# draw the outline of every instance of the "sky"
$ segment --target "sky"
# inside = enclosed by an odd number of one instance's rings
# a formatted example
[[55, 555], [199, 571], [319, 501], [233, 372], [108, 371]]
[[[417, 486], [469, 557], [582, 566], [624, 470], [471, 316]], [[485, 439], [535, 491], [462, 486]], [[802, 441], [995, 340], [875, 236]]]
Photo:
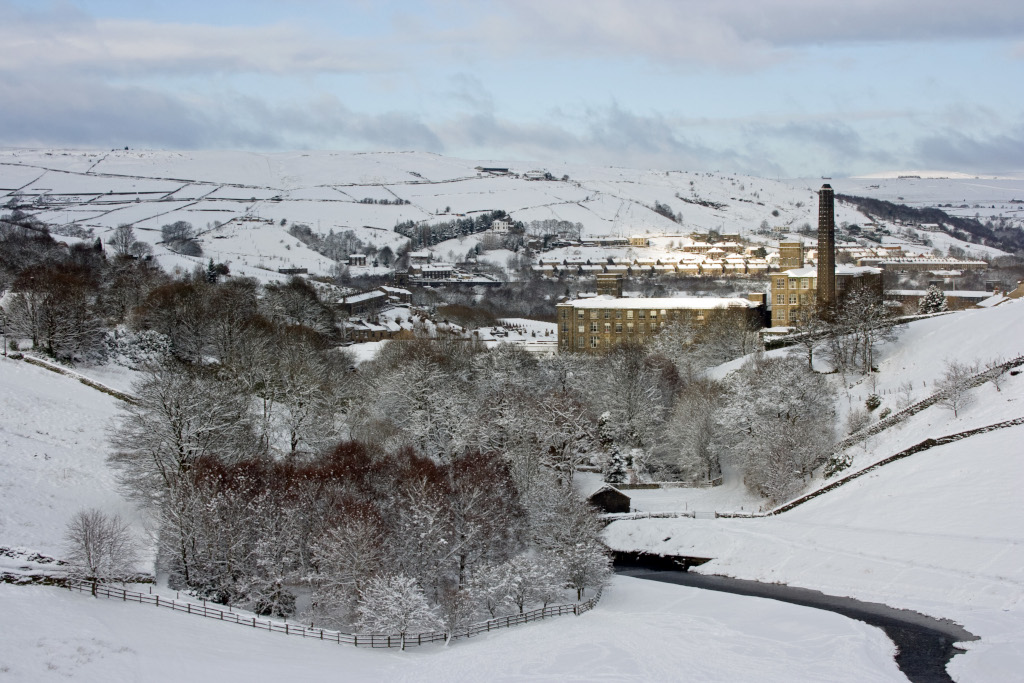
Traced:
[[991, 174], [1024, 172], [1024, 3], [1001, 0], [544, 0], [60, 0], [0, 0], [0, 146], [256, 150], [419, 150], [472, 159], [577, 163], [642, 168], [739, 172], [771, 177], [846, 176], [898, 170], [936, 170]]

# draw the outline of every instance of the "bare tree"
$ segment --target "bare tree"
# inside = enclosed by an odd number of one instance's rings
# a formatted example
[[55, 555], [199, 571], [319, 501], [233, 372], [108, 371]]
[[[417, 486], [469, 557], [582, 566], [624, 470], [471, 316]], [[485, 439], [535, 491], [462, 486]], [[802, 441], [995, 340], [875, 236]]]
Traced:
[[122, 481], [134, 495], [150, 503], [158, 502], [179, 486], [198, 461], [206, 455], [228, 463], [256, 455], [260, 452], [260, 443], [253, 432], [248, 409], [249, 397], [240, 394], [229, 383], [207, 378], [184, 367], [165, 364], [147, 366], [142, 377], [133, 387], [135, 401], [124, 405], [120, 419], [109, 437], [115, 450], [109, 457], [110, 463], [120, 471]]
[[122, 256], [134, 255], [133, 250], [136, 240], [133, 228], [130, 224], [122, 224], [117, 226], [107, 242], [117, 256]]
[[971, 380], [978, 370], [977, 366], [967, 364], [954, 360], [946, 360], [944, 374], [936, 384], [941, 395], [937, 404], [954, 412], [954, 417], [958, 417], [958, 413], [973, 404], [974, 396], [970, 393], [971, 385]]
[[108, 515], [94, 507], [76, 512], [66, 527], [65, 537], [66, 560], [69, 564], [71, 577], [92, 581], [92, 596], [96, 595], [98, 583], [118, 579], [123, 581], [133, 573], [138, 560], [136, 548], [128, 524], [116, 515]]
[[1001, 367], [1007, 362], [1003, 356], [999, 355], [986, 362], [984, 366], [986, 370], [990, 373], [989, 382], [996, 388], [997, 392], [1001, 392], [1001, 386], [1004, 380], [1005, 368]]

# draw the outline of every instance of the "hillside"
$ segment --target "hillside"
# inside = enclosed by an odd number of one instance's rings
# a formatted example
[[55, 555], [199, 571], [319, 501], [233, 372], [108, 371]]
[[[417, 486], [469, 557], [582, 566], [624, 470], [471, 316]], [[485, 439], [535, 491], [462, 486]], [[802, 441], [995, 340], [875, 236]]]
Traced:
[[[77, 509], [94, 506], [134, 519], [134, 509], [119, 493], [113, 472], [106, 466], [105, 428], [116, 413], [118, 400], [71, 379], [19, 361], [0, 357], [0, 524], [0, 546], [20, 548], [49, 555], [60, 555], [64, 525]], [[135, 529], [141, 534], [141, 523]]]
[[[681, 519], [618, 521], [607, 527], [606, 540], [615, 549], [714, 558], [696, 571], [795, 585], [911, 609], [957, 621], [983, 639], [969, 645], [969, 655], [956, 658], [952, 668], [960, 680], [1010, 680], [1024, 663], [1017, 644], [1024, 629], [1024, 535], [1018, 522], [1024, 517], [1024, 502], [1019, 493], [1024, 473], [1018, 445], [1024, 436], [1024, 427], [1016, 426], [933, 448], [886, 466], [779, 516], [750, 519]], [[900, 385], [912, 384], [911, 400], [926, 397], [947, 359], [968, 363], [1021, 355], [1024, 335], [1024, 305], [1015, 302], [984, 310], [969, 311], [912, 323], [897, 342], [883, 350], [877, 391], [888, 406], [898, 399]], [[1024, 416], [1024, 375], [1007, 376], [999, 391], [991, 383], [971, 390], [976, 402], [954, 419], [951, 411], [935, 405], [901, 424], [849, 449], [852, 473], [923, 440]], [[860, 404], [870, 391], [862, 385], [850, 391], [850, 401]]]
[[[233, 272], [272, 280], [280, 268], [307, 268], [311, 273], [328, 274], [333, 263], [288, 234], [288, 226], [303, 222], [319, 235], [349, 231], [366, 245], [395, 248], [405, 240], [392, 230], [398, 222], [432, 223], [502, 209], [523, 223], [552, 219], [583, 224], [582, 236], [677, 235], [709, 230], [753, 236], [763, 222], [780, 230], [774, 238], [816, 221], [816, 191], [822, 180], [782, 181], [717, 173], [661, 172], [562, 164], [536, 169], [532, 164], [459, 160], [426, 153], [365, 153], [319, 152], [265, 154], [226, 152], [0, 150], [0, 205], [18, 208], [52, 226], [65, 237], [92, 235], [105, 239], [117, 224], [132, 224], [139, 239], [155, 246], [154, 253], [165, 269], [192, 268], [210, 258], [227, 263]], [[924, 204], [965, 200], [972, 206], [981, 202], [1011, 213], [1020, 206], [1006, 202], [1024, 192], [1024, 181], [992, 182], [979, 196], [965, 179], [933, 181], [913, 199]], [[178, 255], [159, 245], [161, 226], [181, 220], [190, 222], [200, 234], [203, 258]], [[887, 199], [893, 192], [878, 180], [871, 189], [860, 179], [840, 179], [834, 182], [837, 191], [869, 196], [876, 191]], [[935, 247], [960, 246], [979, 253], [1000, 253], [937, 233], [930, 236]], [[866, 218], [850, 205], [837, 206], [837, 223], [863, 223]], [[652, 210], [657, 202], [666, 205], [682, 219], [679, 224]], [[542, 169], [558, 180], [527, 180], [525, 173]], [[510, 175], [482, 173], [478, 167], [509, 167]], [[446, 258], [453, 249], [444, 246], [437, 254]], [[900, 243], [900, 237], [886, 237], [886, 242]], [[461, 256], [472, 244], [457, 249]]]
[[[0, 585], [0, 672], [19, 680], [121, 680], [176, 681], [185, 679], [274, 680], [291, 677], [328, 678], [341, 670], [354, 680], [519, 680], [544, 676], [559, 680], [669, 680], [683, 670], [706, 681], [735, 681], [756, 670], [761, 681], [823, 680], [899, 680], [890, 641], [879, 630], [837, 615], [796, 606], [620, 577], [607, 590], [598, 608], [580, 617], [567, 616], [454, 643], [404, 652], [359, 650], [272, 634], [144, 606], [94, 598], [52, 587]], [[116, 412], [116, 400], [67, 377], [18, 361], [0, 358], [0, 520], [0, 545], [61, 557], [63, 525], [82, 506], [92, 505], [129, 516], [140, 539], [146, 540], [143, 522], [118, 492], [106, 460], [105, 428]], [[126, 378], [107, 368], [82, 368], [81, 373], [124, 385]], [[0, 570], [12, 570], [26, 563], [18, 557], [1, 557]], [[173, 598], [175, 593], [160, 584], [154, 591]], [[673, 647], [664, 648], [665, 632], [672, 633]]]

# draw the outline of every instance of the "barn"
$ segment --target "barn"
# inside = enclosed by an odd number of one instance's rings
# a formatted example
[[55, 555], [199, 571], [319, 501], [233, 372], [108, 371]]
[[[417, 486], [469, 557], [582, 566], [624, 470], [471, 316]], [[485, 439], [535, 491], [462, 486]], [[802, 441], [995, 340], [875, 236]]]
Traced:
[[628, 513], [631, 509], [631, 501], [629, 497], [621, 491], [611, 485], [605, 484], [587, 498], [588, 503], [594, 506], [602, 512], [607, 513]]

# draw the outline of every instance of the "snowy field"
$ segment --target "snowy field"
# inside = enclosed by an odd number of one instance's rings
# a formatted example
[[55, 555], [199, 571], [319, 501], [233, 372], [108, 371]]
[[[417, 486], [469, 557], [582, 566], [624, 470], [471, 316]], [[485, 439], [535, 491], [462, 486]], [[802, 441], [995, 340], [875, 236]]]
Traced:
[[[520, 221], [555, 219], [583, 223], [583, 237], [675, 234], [711, 230], [753, 237], [763, 220], [785, 233], [816, 222], [816, 195], [821, 179], [775, 180], [730, 174], [649, 171], [606, 167], [557, 165], [546, 168], [557, 178], [568, 175], [568, 181], [531, 181], [515, 176], [535, 169], [532, 164], [462, 160], [424, 153], [371, 153], [317, 152], [262, 154], [244, 152], [117, 150], [0, 150], [0, 206], [13, 200], [33, 216], [58, 226], [90, 230], [104, 240], [119, 223], [133, 224], [139, 239], [156, 244], [160, 226], [179, 220], [189, 221], [200, 233], [205, 257], [227, 263], [232, 271], [268, 280], [281, 279], [277, 268], [308, 267], [313, 274], [327, 274], [331, 263], [287, 235], [288, 226], [301, 221], [320, 234], [350, 230], [367, 245], [396, 247], [404, 240], [391, 229], [400, 221], [434, 222], [462, 214], [503, 209]], [[923, 206], [954, 203], [957, 215], [1007, 216], [1024, 223], [1024, 205], [1010, 201], [1024, 199], [1024, 178], [985, 180], [959, 178], [914, 180], [890, 179], [835, 179], [836, 190]], [[967, 244], [943, 234], [927, 233], [936, 248], [957, 246], [978, 254], [999, 252]], [[445, 244], [436, 251], [441, 258], [463, 257], [472, 244]], [[836, 222], [863, 223], [864, 217], [846, 205], [838, 205]], [[655, 203], [666, 204], [682, 218], [682, 226], [653, 211]], [[476, 166], [509, 166], [513, 176], [480, 174]], [[157, 250], [158, 260], [170, 271], [180, 259]], [[364, 199], [410, 202], [399, 204], [361, 203]], [[504, 265], [506, 254], [496, 253], [486, 259]]]
[[[117, 408], [117, 399], [65, 377], [20, 361], [0, 358], [0, 545], [23, 548], [51, 555], [60, 555], [64, 527], [73, 514], [81, 508], [98, 507], [136, 521], [136, 531], [142, 531], [134, 509], [119, 493], [113, 471], [106, 466], [106, 429]], [[101, 380], [123, 377], [121, 373], [113, 371], [95, 379]]]
[[834, 614], [762, 599], [743, 597], [617, 576], [596, 609], [580, 617], [568, 616], [487, 634], [471, 640], [405, 651], [357, 649], [263, 632], [155, 608], [90, 597], [53, 588], [0, 586], [5, 618], [0, 623], [0, 680], [37, 681], [264, 681], [340, 679], [350, 681], [734, 681], [904, 681], [893, 660], [894, 646], [881, 630]]
[[[684, 519], [616, 521], [607, 528], [606, 541], [615, 549], [715, 558], [696, 571], [799, 586], [905, 608], [955, 620], [983, 639], [967, 646], [969, 654], [955, 658], [950, 669], [960, 681], [1018, 681], [1024, 664], [1024, 530], [1020, 523], [1024, 518], [1024, 460], [1020, 458], [1024, 427], [1018, 426], [980, 435], [928, 450], [891, 464], [777, 517], [754, 519]], [[860, 406], [873, 389], [894, 409], [900, 384], [912, 383], [914, 401], [930, 395], [947, 359], [970, 363], [1024, 354], [1024, 303], [1017, 301], [988, 309], [967, 311], [912, 323], [896, 342], [882, 349], [878, 382], [874, 388], [854, 386], [849, 398]], [[999, 391], [989, 383], [970, 391], [976, 401], [954, 418], [951, 411], [934, 405], [894, 428], [850, 448], [854, 472], [923, 440], [1024, 416], [1024, 375], [1007, 376]], [[694, 509], [692, 490], [669, 490], [659, 493], [679, 506]], [[733, 503], [726, 486], [721, 494], [699, 492], [723, 504]], [[641, 506], [647, 492], [630, 491]]]

